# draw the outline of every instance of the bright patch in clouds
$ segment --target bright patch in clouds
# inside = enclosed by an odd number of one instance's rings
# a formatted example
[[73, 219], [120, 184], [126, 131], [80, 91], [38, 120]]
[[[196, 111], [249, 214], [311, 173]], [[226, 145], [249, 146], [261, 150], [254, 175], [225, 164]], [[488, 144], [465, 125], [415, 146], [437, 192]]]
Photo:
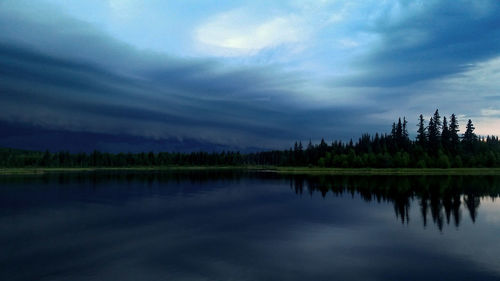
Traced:
[[122, 20], [128, 20], [133, 18], [139, 15], [140, 10], [141, 6], [141, 2], [134, 0], [108, 0], [109, 10], [110, 8], [111, 15], [113, 19]]
[[338, 41], [340, 42], [341, 47], [346, 48], [353, 48], [359, 46], [359, 43], [351, 39], [345, 38]]
[[500, 116], [500, 110], [498, 109], [494, 109], [490, 108], [488, 109], [482, 109], [481, 111], [481, 115], [486, 116]]
[[251, 18], [241, 10], [235, 10], [228, 12], [219, 14], [211, 18], [196, 29], [195, 34], [195, 38], [201, 45], [202, 51], [211, 55], [228, 56], [256, 55], [260, 50], [291, 44], [297, 44], [305, 39], [305, 33], [300, 27], [300, 19], [295, 15], [279, 16], [258, 20]]

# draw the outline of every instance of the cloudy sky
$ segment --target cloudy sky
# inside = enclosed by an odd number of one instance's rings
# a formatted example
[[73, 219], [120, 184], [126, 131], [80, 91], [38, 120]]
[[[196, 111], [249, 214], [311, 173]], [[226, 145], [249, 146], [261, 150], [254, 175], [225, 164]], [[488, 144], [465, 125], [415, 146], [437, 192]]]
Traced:
[[500, 134], [500, 2], [496, 0], [404, 1], [359, 0], [233, 1], [184, 0], [180, 1], [138, 0], [1, 0], [0, 8], [0, 144], [27, 147], [48, 135], [51, 140], [78, 133], [78, 140], [102, 138], [115, 144], [149, 142], [193, 142], [240, 148], [285, 148], [296, 140], [342, 139], [357, 138], [361, 133], [387, 132], [397, 116], [407, 116], [412, 129], [420, 112], [429, 117], [437, 107], [443, 115], [459, 114], [462, 129], [467, 118], [473, 119], [479, 134]]

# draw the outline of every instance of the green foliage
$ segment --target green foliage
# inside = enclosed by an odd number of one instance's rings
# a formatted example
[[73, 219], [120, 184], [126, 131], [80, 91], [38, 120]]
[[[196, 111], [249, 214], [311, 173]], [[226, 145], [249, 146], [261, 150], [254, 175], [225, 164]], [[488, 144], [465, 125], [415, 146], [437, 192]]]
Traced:
[[416, 168], [427, 168], [425, 160], [422, 159], [420, 160], [416, 163]]
[[458, 155], [456, 156], [455, 156], [453, 164], [453, 167], [460, 168], [464, 167], [463, 166], [462, 158]]
[[446, 155], [441, 151], [439, 151], [438, 158], [436, 162], [437, 167], [442, 168], [450, 168], [451, 166], [448, 156]]

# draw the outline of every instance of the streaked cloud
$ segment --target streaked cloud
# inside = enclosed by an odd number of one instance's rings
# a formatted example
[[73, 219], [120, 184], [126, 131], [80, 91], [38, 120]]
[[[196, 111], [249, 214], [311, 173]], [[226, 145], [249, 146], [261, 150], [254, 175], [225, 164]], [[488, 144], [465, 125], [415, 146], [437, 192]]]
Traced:
[[358, 58], [355, 67], [363, 70], [362, 74], [350, 78], [345, 76], [339, 83], [357, 86], [378, 86], [385, 87], [407, 85], [420, 81], [426, 81], [441, 78], [469, 70], [473, 65], [492, 58], [498, 55], [500, 47], [500, 30], [494, 26], [500, 26], [500, 19], [496, 16], [500, 10], [499, 2], [485, 1], [480, 7], [488, 6], [488, 9], [477, 8], [478, 4], [474, 1], [463, 1], [459, 4], [454, 1], [442, 1], [419, 2], [392, 1], [379, 5], [379, 9], [372, 16], [372, 22], [364, 28], [368, 31], [380, 37], [367, 54]]

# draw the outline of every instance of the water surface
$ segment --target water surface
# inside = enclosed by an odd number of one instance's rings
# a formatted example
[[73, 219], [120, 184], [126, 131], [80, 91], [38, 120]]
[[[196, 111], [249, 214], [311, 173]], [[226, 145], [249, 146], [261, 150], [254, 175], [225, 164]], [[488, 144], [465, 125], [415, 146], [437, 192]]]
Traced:
[[402, 176], [281, 176], [270, 173], [216, 172], [178, 172], [171, 173], [55, 174], [42, 176], [0, 177], [0, 280], [350, 280], [500, 280], [500, 203], [496, 199], [500, 193], [500, 177]]

